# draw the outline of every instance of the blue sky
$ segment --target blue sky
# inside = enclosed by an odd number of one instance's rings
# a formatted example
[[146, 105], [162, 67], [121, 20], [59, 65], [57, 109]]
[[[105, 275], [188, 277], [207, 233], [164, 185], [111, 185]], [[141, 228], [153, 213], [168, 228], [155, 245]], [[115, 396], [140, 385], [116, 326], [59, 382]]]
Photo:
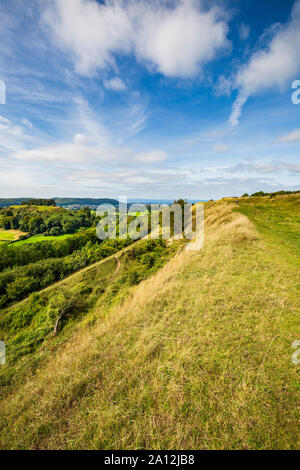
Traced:
[[151, 198], [170, 198], [211, 199], [261, 190], [299, 189], [300, 105], [292, 103], [293, 83], [300, 78], [300, 1], [284, 0], [121, 0], [117, 1], [75, 0], [0, 0], [0, 78], [6, 89], [6, 102], [0, 92], [0, 197], [41, 197], [64, 196]]

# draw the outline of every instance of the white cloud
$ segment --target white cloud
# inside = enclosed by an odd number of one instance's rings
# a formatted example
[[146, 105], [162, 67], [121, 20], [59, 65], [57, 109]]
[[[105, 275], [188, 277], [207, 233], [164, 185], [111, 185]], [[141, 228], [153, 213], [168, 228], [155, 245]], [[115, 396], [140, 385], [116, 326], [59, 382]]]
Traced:
[[230, 117], [230, 123], [234, 126], [238, 124], [242, 111], [244, 105], [249, 97], [274, 87], [282, 88], [291, 80], [295, 79], [299, 71], [300, 63], [300, 50], [299, 46], [300, 40], [300, 1], [298, 0], [294, 5], [289, 22], [285, 25], [281, 25], [276, 31], [267, 48], [259, 50], [252, 55], [248, 63], [244, 66], [240, 68], [233, 80], [232, 87], [238, 90], [238, 95], [232, 109], [232, 113]]
[[104, 80], [104, 85], [107, 90], [108, 90], [117, 91], [115, 92], [123, 91], [127, 88], [125, 84], [122, 79], [118, 77], [114, 77], [114, 78], [108, 80]]
[[284, 143], [300, 142], [300, 129], [299, 129], [292, 131], [292, 132], [277, 139], [277, 142]]
[[249, 173], [266, 174], [277, 173], [288, 172], [292, 174], [296, 174], [300, 172], [300, 165], [293, 163], [289, 162], [271, 161], [266, 161], [262, 162], [256, 162], [247, 164], [243, 163], [237, 165], [233, 167], [228, 167], [225, 169], [226, 173], [241, 173], [245, 172]]
[[26, 127], [32, 128], [33, 126], [30, 120], [29, 120], [25, 118], [24, 119], [23, 117], [22, 122]]
[[73, 138], [73, 143], [77, 145], [87, 144], [91, 142], [91, 138], [88, 136], [84, 134], [78, 133], [79, 134], [75, 134]]
[[168, 157], [167, 153], [163, 151], [159, 150], [153, 150], [155, 151], [151, 151], [137, 154], [135, 158], [138, 161], [143, 163], [147, 163], [147, 164], [160, 162], [165, 161]]
[[153, 175], [150, 174], [146, 175], [140, 171], [134, 170], [124, 170], [112, 172], [98, 171], [93, 171], [77, 170], [66, 175], [65, 179], [68, 181], [81, 181], [84, 185], [86, 181], [93, 181], [97, 182], [102, 185], [103, 184], [107, 185], [132, 184], [140, 185], [145, 184], [151, 184], [155, 183], [155, 179]]
[[219, 143], [218, 143], [214, 145], [213, 146], [213, 151], [216, 152], [224, 152], [228, 150], [230, 148], [227, 145]]
[[21, 126], [15, 125], [8, 119], [0, 115], [0, 151], [15, 151], [21, 148], [30, 140], [30, 136], [25, 133], [25, 129]]
[[[118, 149], [85, 145], [77, 143], [62, 143], [50, 146], [42, 147], [31, 150], [20, 150], [11, 155], [12, 158], [24, 161], [35, 161], [39, 162], [48, 161], [53, 161], [63, 163], [71, 163], [98, 162], [106, 162], [118, 161], [120, 153]], [[124, 150], [122, 155], [126, 155], [126, 150]]]
[[141, 3], [136, 2], [136, 8], [140, 21], [135, 38], [135, 46], [137, 55], [140, 59], [149, 61], [155, 65], [159, 72], [166, 76], [187, 78], [195, 75], [200, 71], [203, 64], [213, 59], [218, 52], [230, 44], [226, 38], [228, 27], [222, 16], [221, 10], [213, 8], [207, 11], [201, 11], [195, 1], [183, 0], [176, 3], [175, 8], [166, 8], [161, 1], [159, 9], [152, 1], [143, 15], [141, 9]]
[[55, 8], [49, 8], [44, 15], [44, 19], [51, 28], [57, 43], [71, 52], [78, 72], [84, 74], [88, 75], [94, 72], [99, 68], [105, 68], [114, 64], [113, 54], [116, 52], [128, 53], [131, 48], [131, 25], [127, 13], [120, 3], [110, 1], [108, 5], [101, 5], [94, 0], [54, 0]]
[[55, 7], [48, 8], [44, 15], [44, 20], [53, 33], [58, 46], [68, 50], [71, 54], [77, 71], [86, 76], [94, 73], [99, 69], [103, 69], [115, 66], [114, 54], [128, 54], [133, 53], [139, 60], [147, 62], [158, 71], [167, 76], [188, 78], [197, 74], [205, 63], [213, 59], [218, 52], [231, 44], [227, 39], [228, 26], [224, 14], [224, 9], [213, 7], [205, 11], [201, 9], [202, 3], [194, 0], [177, 0], [170, 2], [163, 0], [144, 2], [140, 0], [106, 0], [105, 4], [100, 4], [94, 0], [54, 0]]
[[100, 146], [89, 144], [87, 136], [80, 134], [75, 134], [72, 144], [67, 142], [37, 148], [30, 150], [19, 150], [11, 154], [11, 158], [28, 162], [34, 161], [39, 162], [58, 162], [62, 164], [100, 163], [107, 165], [115, 163], [121, 164], [123, 163], [128, 165], [130, 161], [145, 164], [152, 164], [164, 161], [168, 158], [167, 153], [161, 150], [156, 150], [140, 153], [136, 153], [129, 148], [124, 148]]

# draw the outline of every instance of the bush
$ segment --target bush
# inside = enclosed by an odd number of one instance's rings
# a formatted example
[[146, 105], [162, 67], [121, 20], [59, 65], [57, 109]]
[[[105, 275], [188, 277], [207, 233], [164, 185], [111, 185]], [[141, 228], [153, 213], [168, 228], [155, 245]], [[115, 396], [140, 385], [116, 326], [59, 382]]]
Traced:
[[132, 269], [132, 270], [128, 272], [127, 278], [130, 285], [135, 285], [139, 283], [141, 279], [141, 277], [137, 269]]
[[8, 299], [13, 300], [19, 300], [29, 293], [30, 293], [36, 289], [37, 285], [34, 278], [30, 277], [17, 277], [19, 278], [15, 279], [12, 283], [8, 284], [6, 290]]

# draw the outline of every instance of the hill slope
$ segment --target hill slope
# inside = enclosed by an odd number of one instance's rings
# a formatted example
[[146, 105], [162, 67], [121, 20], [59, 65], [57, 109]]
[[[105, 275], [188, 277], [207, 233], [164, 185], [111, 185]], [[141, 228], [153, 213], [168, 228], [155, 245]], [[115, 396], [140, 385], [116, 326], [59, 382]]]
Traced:
[[[50, 342], [51, 354], [31, 368], [26, 380], [15, 381], [0, 404], [1, 448], [128, 449], [294, 449], [300, 446], [299, 419], [299, 367], [291, 362], [291, 343], [300, 339], [299, 316], [298, 264], [296, 256], [286, 254], [294, 252], [294, 236], [286, 237], [286, 233], [296, 233], [299, 216], [299, 197], [278, 197], [273, 204], [277, 216], [272, 215], [272, 230], [262, 227], [265, 214], [263, 210], [256, 210], [257, 205], [268, 205], [264, 197], [254, 201], [241, 200], [238, 209], [229, 200], [206, 205], [206, 239], [204, 249], [198, 252], [181, 251], [154, 275], [126, 291], [120, 302], [114, 302], [108, 310], [104, 301], [94, 303], [92, 321], [80, 324], [80, 328], [71, 329], [64, 341]], [[290, 226], [280, 234], [282, 219], [277, 215], [287, 213]], [[284, 250], [277, 244], [284, 242]]]

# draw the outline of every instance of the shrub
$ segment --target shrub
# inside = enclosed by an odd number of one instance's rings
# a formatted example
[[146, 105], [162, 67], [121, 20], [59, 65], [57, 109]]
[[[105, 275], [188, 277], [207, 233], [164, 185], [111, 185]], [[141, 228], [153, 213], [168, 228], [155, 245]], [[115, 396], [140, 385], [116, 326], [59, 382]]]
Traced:
[[135, 285], [139, 283], [141, 278], [141, 277], [137, 269], [132, 269], [132, 270], [128, 272], [127, 278], [130, 285]]

